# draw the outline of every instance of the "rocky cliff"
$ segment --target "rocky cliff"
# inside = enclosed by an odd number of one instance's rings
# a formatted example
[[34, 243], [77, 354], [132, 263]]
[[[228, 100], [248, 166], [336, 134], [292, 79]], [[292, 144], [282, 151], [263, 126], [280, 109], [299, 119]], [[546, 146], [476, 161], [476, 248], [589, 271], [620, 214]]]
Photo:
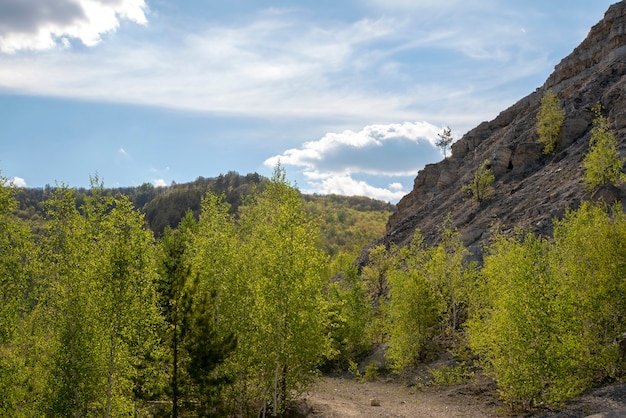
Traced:
[[[388, 221], [386, 235], [380, 242], [406, 244], [411, 238], [416, 228], [420, 229], [428, 242], [436, 243], [439, 229], [444, 219], [449, 218], [462, 234], [466, 245], [476, 254], [480, 254], [480, 243], [488, 237], [491, 224], [497, 219], [506, 227], [519, 226], [540, 234], [551, 234], [554, 217], [561, 217], [568, 207], [577, 207], [583, 199], [597, 198], [586, 193], [580, 181], [583, 173], [581, 164], [588, 147], [593, 118], [592, 108], [598, 101], [604, 106], [606, 115], [619, 143], [619, 152], [626, 156], [626, 1], [621, 1], [610, 7], [601, 21], [592, 28], [584, 41], [568, 56], [559, 63], [544, 85], [503, 112], [490, 122], [483, 122], [452, 145], [452, 155], [439, 163], [428, 165], [417, 174], [413, 190], [398, 203], [396, 212]], [[543, 156], [541, 145], [537, 142], [536, 117], [542, 95], [550, 89], [557, 94], [566, 113], [555, 155]], [[476, 169], [485, 159], [489, 159], [496, 178], [494, 185], [495, 193], [479, 205], [468, 200], [462, 189], [473, 177]], [[605, 199], [626, 201], [626, 187], [608, 187], [602, 192]]]

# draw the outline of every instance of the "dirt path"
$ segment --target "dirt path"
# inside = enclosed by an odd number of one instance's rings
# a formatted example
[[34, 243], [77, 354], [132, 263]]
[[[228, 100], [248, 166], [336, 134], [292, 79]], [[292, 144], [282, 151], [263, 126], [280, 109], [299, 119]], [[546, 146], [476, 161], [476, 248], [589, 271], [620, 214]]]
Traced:
[[[483, 418], [496, 416], [498, 406], [494, 403], [492, 398], [481, 393], [487, 390], [479, 384], [458, 386], [434, 390], [425, 389], [417, 390], [405, 386], [397, 382], [381, 381], [360, 382], [354, 379], [334, 377], [326, 377], [312, 389], [306, 397], [308, 403], [312, 409], [310, 416], [321, 418], [365, 417], [380, 418], [420, 417], [429, 418], [460, 417]], [[371, 403], [380, 404], [374, 407]]]
[[[363, 382], [350, 378], [336, 377], [325, 377], [310, 390], [304, 397], [309, 408], [309, 417], [322, 418], [344, 418], [355, 417], [388, 418], [446, 418], [451, 417], [464, 418], [505, 418], [522, 417], [549, 418], [577, 418], [581, 417], [626, 418], [626, 381], [610, 383], [592, 390], [571, 401], [560, 411], [537, 411], [533, 414], [514, 414], [498, 401], [494, 384], [485, 378], [459, 385], [436, 388], [415, 389], [392, 380], [383, 380]], [[372, 399], [377, 400], [378, 406], [372, 406]]]

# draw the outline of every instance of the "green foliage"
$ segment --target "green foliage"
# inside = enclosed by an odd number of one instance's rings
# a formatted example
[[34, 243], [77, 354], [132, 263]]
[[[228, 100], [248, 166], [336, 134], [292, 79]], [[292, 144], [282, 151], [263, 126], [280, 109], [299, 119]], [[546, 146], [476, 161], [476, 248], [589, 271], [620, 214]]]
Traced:
[[541, 105], [537, 115], [537, 121], [536, 126], [539, 137], [539, 142], [544, 145], [543, 154], [551, 154], [555, 152], [560, 131], [566, 114], [560, 104], [559, 98], [552, 90], [548, 90], [541, 98]]
[[253, 281], [249, 284], [254, 302], [247, 307], [256, 313], [246, 320], [253, 323], [252, 335], [247, 336], [256, 342], [250, 357], [258, 362], [255, 368], [256, 387], [268, 396], [274, 415], [282, 411], [293, 394], [311, 382], [323, 355], [329, 354], [329, 342], [324, 333], [327, 315], [323, 307], [322, 288], [324, 283], [323, 266], [326, 260], [319, 248], [314, 225], [304, 212], [298, 192], [287, 183], [283, 172], [278, 166], [271, 181], [253, 204], [241, 213], [242, 250], [248, 261], [246, 275]]
[[555, 336], [556, 319], [553, 314], [551, 304], [555, 293], [554, 284], [548, 267], [547, 242], [528, 233], [523, 240], [499, 235], [489, 250], [482, 272], [483, 284], [481, 292], [488, 302], [469, 323], [470, 347], [482, 356], [488, 371], [493, 374], [504, 400], [511, 404], [535, 405], [544, 400], [544, 391], [547, 384], [558, 376], [558, 368], [551, 356], [551, 343]]
[[366, 381], [374, 381], [378, 379], [380, 373], [379, 370], [379, 366], [378, 362], [374, 360], [367, 365], [365, 369], [365, 374], [364, 372], [363, 379]]
[[454, 140], [451, 133], [451, 129], [448, 127], [444, 128], [442, 133], [437, 134], [439, 138], [435, 141], [435, 145], [442, 150], [443, 154], [444, 154], [444, 158], [447, 158], [447, 152], [451, 145]]
[[558, 270], [559, 310], [562, 320], [563, 350], [574, 355], [572, 360], [576, 366], [576, 375], [580, 382], [581, 390], [589, 386], [595, 378], [607, 376], [614, 377], [624, 365], [619, 352], [618, 341], [626, 331], [626, 290], [626, 265], [623, 260], [626, 255], [626, 218], [620, 205], [610, 208], [610, 213], [603, 205], [584, 203], [577, 211], [567, 211], [564, 219], [555, 223], [555, 240], [554, 269]]
[[14, 196], [16, 191], [5, 178], [0, 177], [0, 255], [0, 306], [0, 416], [26, 417], [34, 414], [34, 406], [38, 404], [40, 394], [35, 391], [35, 375], [31, 362], [36, 359], [30, 355], [31, 351], [29, 341], [24, 338], [28, 329], [27, 316], [32, 308], [35, 288], [32, 278], [32, 265], [36, 260], [29, 229], [11, 213], [18, 206]]
[[331, 342], [332, 361], [338, 364], [340, 368], [344, 369], [351, 364], [354, 358], [358, 358], [369, 349], [370, 342], [365, 331], [371, 322], [371, 306], [368, 302], [367, 291], [364, 282], [360, 279], [356, 266], [352, 265], [346, 267], [339, 278], [328, 285], [325, 293], [328, 315], [328, 332]]
[[374, 343], [384, 343], [386, 338], [386, 324], [389, 319], [387, 313], [389, 294], [388, 275], [392, 268], [394, 263], [392, 255], [394, 250], [388, 251], [385, 245], [379, 245], [369, 249], [368, 253], [369, 257], [368, 263], [362, 270], [361, 277], [366, 285], [368, 301], [371, 307], [372, 311], [370, 323], [366, 329], [370, 341]]
[[473, 281], [473, 265], [467, 264], [464, 260], [467, 254], [458, 232], [448, 228], [443, 228], [441, 242], [436, 246], [427, 248], [419, 231], [416, 232], [410, 245], [400, 250], [395, 257], [394, 267], [388, 276], [390, 289], [389, 318], [386, 327], [389, 340], [389, 348], [387, 355], [391, 362], [393, 369], [400, 372], [416, 365], [419, 360], [423, 360], [434, 348], [433, 339], [447, 336], [456, 337], [456, 332], [464, 320], [464, 311], [469, 302], [469, 288]]
[[333, 257], [341, 252], [360, 251], [363, 247], [384, 235], [387, 220], [393, 211], [393, 205], [365, 197], [329, 195], [327, 196], [303, 195], [304, 202], [303, 209], [317, 220], [320, 230], [321, 242], [326, 252]]
[[602, 108], [599, 103], [593, 108], [596, 115], [590, 141], [590, 147], [583, 160], [584, 176], [583, 181], [586, 189], [592, 191], [598, 187], [613, 182], [625, 179], [622, 171], [624, 164], [624, 160], [617, 151], [617, 142], [613, 133], [610, 129], [606, 118], [601, 114]]
[[432, 377], [433, 381], [436, 385], [447, 386], [459, 384], [465, 382], [474, 378], [474, 372], [465, 362], [452, 365], [444, 365], [434, 368], [430, 368], [429, 371]]
[[386, 354], [394, 370], [399, 372], [416, 365], [418, 360], [423, 358], [436, 333], [436, 325], [439, 324], [445, 310], [445, 303], [431, 280], [427, 266], [428, 250], [424, 245], [420, 232], [416, 231], [410, 246], [400, 250], [396, 257], [394, 267], [388, 277], [390, 289], [389, 318], [385, 326], [389, 339], [389, 348]]
[[493, 191], [492, 186], [495, 180], [495, 176], [490, 168], [490, 162], [486, 158], [476, 171], [471, 182], [463, 187], [463, 190], [467, 192], [476, 203], [480, 203], [491, 195]]
[[623, 368], [623, 361], [620, 357], [618, 343], [625, 330], [624, 319], [626, 311], [625, 285], [623, 279], [626, 269], [622, 261], [626, 255], [626, 218], [620, 207], [613, 208], [610, 214], [601, 206], [585, 203], [577, 211], [568, 211], [564, 219], [555, 223], [554, 243], [527, 234], [522, 241], [512, 237], [499, 236], [489, 250], [482, 273], [482, 294], [485, 302], [476, 312], [468, 326], [470, 346], [480, 355], [499, 386], [502, 397], [510, 404], [528, 407], [540, 404], [556, 405], [582, 392], [598, 380], [618, 375]]

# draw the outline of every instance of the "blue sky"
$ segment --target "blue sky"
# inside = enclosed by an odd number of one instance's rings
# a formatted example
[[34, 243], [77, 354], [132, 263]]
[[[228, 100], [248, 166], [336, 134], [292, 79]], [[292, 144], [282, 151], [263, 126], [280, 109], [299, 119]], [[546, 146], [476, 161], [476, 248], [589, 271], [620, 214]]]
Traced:
[[395, 202], [411, 190], [415, 176], [424, 165], [441, 160], [443, 156], [433, 144], [438, 132], [448, 125], [456, 139], [541, 86], [556, 64], [576, 47], [615, 0], [508, 0], [385, 0], [299, 1], [237, 0], [224, 1], [178, 0], [0, 0], [0, 172], [16, 184], [37, 187], [58, 182], [77, 187], [89, 186], [89, 176], [97, 173], [109, 187], [180, 183], [231, 171], [269, 175], [278, 160], [303, 193], [362, 195]]

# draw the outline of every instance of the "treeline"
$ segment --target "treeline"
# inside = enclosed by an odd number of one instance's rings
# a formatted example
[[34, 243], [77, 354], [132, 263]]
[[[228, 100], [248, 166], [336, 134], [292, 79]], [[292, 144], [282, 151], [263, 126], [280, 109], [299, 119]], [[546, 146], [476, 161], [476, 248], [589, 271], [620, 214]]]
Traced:
[[[240, 205], [244, 204], [255, 194], [261, 192], [270, 180], [256, 173], [241, 175], [233, 170], [214, 178], [199, 177], [193, 182], [160, 187], [145, 183], [137, 187], [107, 188], [103, 190], [104, 194], [112, 196], [125, 195], [136, 209], [145, 214], [144, 218], [147, 225], [157, 236], [161, 236], [167, 227], [175, 228], [189, 210], [197, 220], [200, 214], [202, 198], [209, 192], [222, 197], [229, 206], [229, 213], [236, 215]], [[349, 247], [356, 251], [384, 234], [386, 222], [395, 208], [392, 204], [361, 196], [317, 195], [301, 194], [306, 212], [318, 218], [322, 232], [322, 244], [328, 252], [335, 254]], [[18, 188], [14, 196], [18, 203], [13, 212], [20, 218], [27, 221], [36, 236], [44, 232], [46, 215], [45, 202], [52, 197], [55, 187], [47, 186], [43, 188]], [[79, 209], [91, 193], [90, 189], [78, 188], [75, 192], [76, 205]]]

